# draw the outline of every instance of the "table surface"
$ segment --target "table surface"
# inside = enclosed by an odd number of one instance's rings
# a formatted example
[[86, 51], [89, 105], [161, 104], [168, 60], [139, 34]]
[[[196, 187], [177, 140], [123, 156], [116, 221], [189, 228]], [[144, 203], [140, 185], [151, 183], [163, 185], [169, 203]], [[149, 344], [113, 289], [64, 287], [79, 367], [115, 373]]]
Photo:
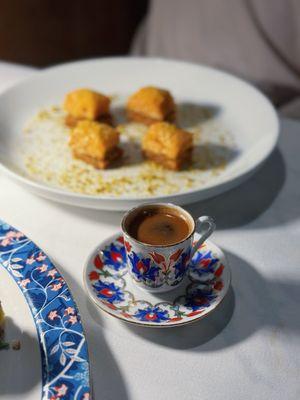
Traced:
[[[299, 307], [300, 301], [300, 219], [300, 160], [300, 123], [290, 120], [283, 119], [278, 147], [259, 171], [248, 181], [237, 188], [215, 198], [187, 207], [194, 215], [209, 214], [217, 220], [218, 229], [211, 239], [225, 250], [232, 269], [232, 287], [222, 305], [210, 317], [189, 326], [165, 330], [154, 330], [128, 325], [106, 315], [90, 302], [84, 290], [82, 276], [84, 262], [91, 251], [101, 240], [118, 231], [122, 213], [81, 209], [52, 202], [34, 196], [0, 174], [0, 217], [21, 230], [39, 245], [55, 262], [69, 284], [79, 307], [86, 330], [89, 346], [95, 400], [163, 400], [174, 399], [187, 400], [278, 399], [298, 400], [300, 396], [300, 323]], [[0, 89], [27, 74], [29, 70], [0, 64]], [[17, 397], [13, 384], [5, 388], [0, 384], [9, 399]], [[39, 384], [34, 381], [22, 387], [25, 394], [35, 393], [33, 386]]]

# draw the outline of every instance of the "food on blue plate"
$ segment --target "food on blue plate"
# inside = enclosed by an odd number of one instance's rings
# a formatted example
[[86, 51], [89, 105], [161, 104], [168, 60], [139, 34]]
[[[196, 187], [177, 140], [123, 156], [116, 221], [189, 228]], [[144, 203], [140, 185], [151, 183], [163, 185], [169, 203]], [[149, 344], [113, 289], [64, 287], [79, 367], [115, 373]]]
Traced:
[[163, 121], [169, 121], [171, 122], [175, 120], [176, 113], [176, 109], [173, 97], [172, 96], [169, 91], [155, 87], [150, 86], [142, 88], [129, 97], [127, 104], [127, 116], [129, 120], [142, 123], [149, 125], [156, 122]]
[[20, 350], [21, 348], [21, 344], [20, 340], [13, 340], [11, 343], [11, 348], [14, 350]]
[[94, 166], [96, 169], [104, 169], [110, 166], [112, 162], [122, 157], [122, 151], [119, 146], [119, 133], [117, 130], [106, 124], [93, 121], [84, 120], [86, 121], [79, 121], [75, 127], [71, 130], [69, 143], [74, 157]]
[[183, 130], [167, 122], [160, 122], [151, 125], [143, 138], [142, 145], [142, 150], [145, 157], [168, 169], [175, 170], [179, 170], [190, 161], [193, 147], [193, 135], [189, 132]]
[[86, 89], [77, 89], [67, 94], [64, 101], [64, 109], [67, 113], [66, 119], [65, 121], [68, 126], [72, 127], [76, 125], [79, 120], [98, 120], [109, 124], [112, 122], [112, 118], [110, 114], [110, 98], [101, 93], [92, 90]]
[[4, 331], [5, 319], [5, 315], [0, 301], [0, 350], [3, 349], [5, 349], [9, 347], [9, 344], [4, 341]]
[[1, 304], [1, 301], [0, 304], [0, 340], [3, 335], [4, 331], [4, 326], [5, 316], [3, 308]]

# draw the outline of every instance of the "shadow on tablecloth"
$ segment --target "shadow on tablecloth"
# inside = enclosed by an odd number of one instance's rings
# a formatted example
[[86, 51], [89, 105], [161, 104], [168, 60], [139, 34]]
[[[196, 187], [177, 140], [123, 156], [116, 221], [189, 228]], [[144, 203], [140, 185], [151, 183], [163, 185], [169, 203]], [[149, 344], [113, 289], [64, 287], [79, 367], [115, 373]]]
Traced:
[[[284, 160], [280, 151], [277, 147], [272, 154], [258, 171], [248, 180], [239, 186], [227, 192], [210, 199], [184, 207], [196, 218], [199, 216], [199, 211], [203, 215], [211, 215], [217, 222], [217, 229], [226, 229], [233, 228], [245, 225], [253, 221], [268, 210], [279, 194], [281, 192], [286, 180], [286, 169]], [[289, 190], [292, 189], [291, 183], [285, 190], [285, 198], [281, 200], [280, 219], [266, 216], [262, 222], [256, 224], [255, 228], [266, 228], [294, 220], [300, 216], [296, 195], [293, 197]], [[287, 210], [283, 210], [288, 201], [289, 206]]]
[[267, 328], [274, 337], [281, 332], [300, 334], [300, 319], [296, 318], [298, 305], [300, 301], [300, 281], [290, 280], [265, 279], [257, 270], [246, 261], [230, 252], [226, 252], [232, 271], [232, 286], [224, 300], [212, 314], [197, 322], [182, 327], [159, 330], [127, 325], [129, 331], [145, 340], [156, 343], [161, 346], [173, 348], [180, 350], [187, 350], [201, 352], [208, 352], [215, 351], [230, 347], [242, 342], [262, 328]]
[[[13, 319], [7, 316], [5, 320], [6, 333], [5, 340], [10, 343], [10, 349], [0, 351], [0, 397], [3, 395], [13, 395], [13, 398], [19, 398], [26, 393], [31, 391], [38, 383], [42, 389], [41, 380], [41, 363], [39, 357], [39, 344], [37, 338], [32, 336], [26, 331], [22, 331], [15, 323]], [[20, 350], [14, 350], [11, 348], [13, 340], [19, 340], [21, 345]], [[30, 363], [30, 368], [26, 368], [29, 363], [29, 356], [31, 356]]]

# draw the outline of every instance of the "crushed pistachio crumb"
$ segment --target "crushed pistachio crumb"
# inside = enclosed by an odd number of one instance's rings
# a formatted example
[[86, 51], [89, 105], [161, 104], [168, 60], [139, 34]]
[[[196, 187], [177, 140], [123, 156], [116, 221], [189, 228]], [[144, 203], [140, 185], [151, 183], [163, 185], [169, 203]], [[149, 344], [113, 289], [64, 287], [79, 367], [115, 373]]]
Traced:
[[[195, 147], [193, 153], [191, 165], [183, 171], [169, 171], [154, 163], [144, 160], [141, 154], [140, 147], [141, 139], [148, 128], [142, 124], [121, 122], [117, 127], [121, 137], [121, 145], [124, 151], [123, 164], [119, 167], [106, 170], [98, 170], [82, 161], [73, 158], [68, 143], [70, 130], [65, 124], [65, 114], [61, 107], [55, 105], [39, 112], [26, 124], [22, 140], [24, 172], [25, 175], [54, 187], [59, 187], [74, 192], [92, 195], [107, 195], [118, 198], [125, 196], [147, 197], [172, 194], [192, 189], [200, 188], [220, 175], [227, 166], [234, 143], [231, 135], [226, 129], [212, 118], [209, 110], [200, 110], [199, 116], [192, 115], [194, 111], [186, 108], [179, 117], [184, 119], [179, 126], [187, 126], [190, 118], [190, 126], [186, 129], [193, 133]], [[199, 121], [193, 125], [192, 121]]]

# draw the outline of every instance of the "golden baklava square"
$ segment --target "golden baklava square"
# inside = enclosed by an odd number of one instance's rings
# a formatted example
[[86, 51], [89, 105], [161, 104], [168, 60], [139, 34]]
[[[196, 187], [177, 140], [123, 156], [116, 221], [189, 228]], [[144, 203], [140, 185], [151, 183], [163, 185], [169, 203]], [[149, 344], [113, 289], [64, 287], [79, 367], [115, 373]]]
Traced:
[[67, 112], [66, 123], [69, 126], [75, 126], [79, 120], [98, 120], [102, 122], [110, 123], [111, 117], [109, 109], [110, 105], [110, 98], [100, 93], [87, 89], [79, 89], [71, 92], [66, 95], [64, 102], [64, 110]]
[[169, 91], [155, 87], [149, 86], [140, 89], [128, 99], [126, 110], [128, 119], [132, 121], [143, 123], [150, 126], [153, 123], [163, 121], [167, 121], [171, 122], [175, 120], [176, 113], [176, 109], [173, 97], [172, 96]]
[[86, 121], [79, 121], [75, 127], [71, 130], [69, 143], [74, 157], [92, 165], [96, 168], [101, 169], [107, 168], [111, 163], [122, 156], [122, 150], [118, 147], [119, 143], [119, 134], [117, 130], [106, 124], [93, 121], [84, 120]]
[[190, 161], [193, 147], [193, 137], [191, 133], [183, 130], [167, 122], [159, 122], [151, 125], [142, 140], [142, 150], [145, 157], [168, 169], [175, 170], [179, 170]]

